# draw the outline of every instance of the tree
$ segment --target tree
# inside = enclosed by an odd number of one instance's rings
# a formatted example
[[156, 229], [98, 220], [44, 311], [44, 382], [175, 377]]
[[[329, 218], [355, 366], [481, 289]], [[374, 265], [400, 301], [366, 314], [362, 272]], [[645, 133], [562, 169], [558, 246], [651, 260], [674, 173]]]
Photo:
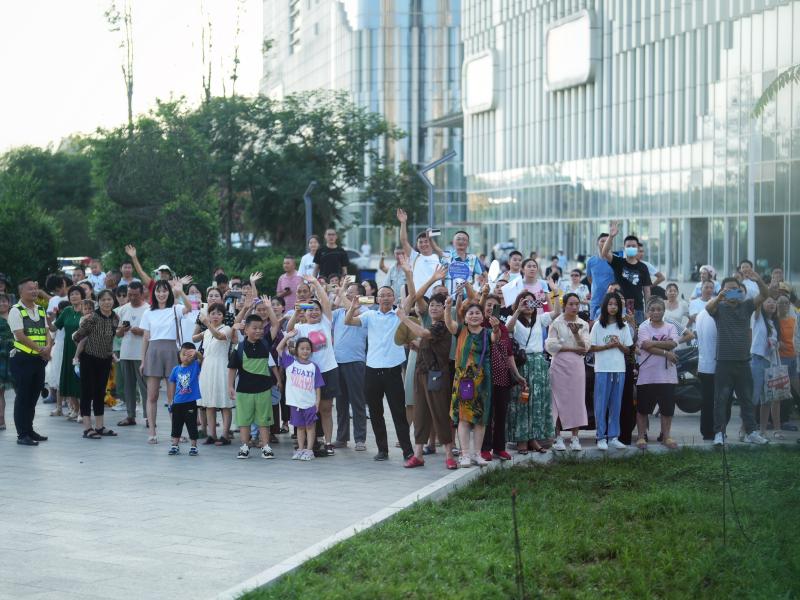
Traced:
[[366, 194], [373, 202], [371, 213], [373, 224], [393, 227], [397, 225], [396, 210], [402, 207], [408, 215], [410, 223], [424, 223], [427, 219], [427, 189], [411, 163], [403, 160], [396, 171], [390, 166], [381, 165], [373, 173], [369, 179]]
[[84, 148], [84, 143], [79, 140], [75, 148], [63, 151], [53, 152], [47, 149], [26, 146], [11, 150], [0, 159], [0, 177], [26, 175], [31, 176], [32, 186], [31, 193], [33, 201], [60, 224], [62, 233], [61, 248], [68, 255], [95, 255], [98, 251], [98, 245], [90, 238], [88, 223], [94, 189], [91, 177], [91, 158]]
[[39, 207], [35, 200], [38, 190], [33, 177], [28, 174], [13, 173], [5, 175], [0, 182], [0, 237], [3, 241], [3, 262], [7, 273], [15, 283], [23, 277], [34, 277], [43, 284], [46, 275], [56, 270], [60, 235], [58, 224]]
[[109, 8], [103, 13], [111, 33], [119, 34], [120, 38], [119, 48], [123, 51], [124, 57], [121, 68], [126, 89], [128, 122], [128, 133], [132, 136], [133, 128], [133, 113], [132, 104], [134, 79], [133, 78], [133, 36], [132, 13], [129, 0], [123, 0], [123, 8], [120, 13], [115, 0], [111, 0]]
[[755, 104], [752, 113], [753, 118], [759, 118], [765, 110], [768, 104], [774, 100], [782, 89], [793, 83], [800, 83], [800, 64], [796, 64], [788, 68], [779, 75], [776, 78], [763, 92]]
[[385, 121], [383, 117], [355, 105], [341, 92], [313, 91], [289, 96], [266, 112], [255, 112], [253, 116], [258, 137], [242, 156], [242, 170], [250, 191], [250, 200], [245, 214], [255, 232], [269, 231], [274, 244], [299, 247], [304, 243], [304, 212], [302, 208], [302, 195], [311, 180], [318, 182], [313, 194], [314, 209], [313, 214], [315, 230], [319, 231], [335, 223], [339, 218], [346, 192], [363, 186], [366, 180], [366, 164], [378, 160], [377, 145], [380, 140], [399, 139], [403, 133]]
[[[138, 118], [130, 135], [125, 127], [100, 132], [91, 141], [94, 163], [93, 173], [96, 183], [97, 192], [94, 198], [90, 226], [92, 234], [104, 248], [112, 249], [110, 259], [116, 262], [122, 258], [122, 250], [125, 243], [134, 243], [145, 248], [144, 243], [154, 237], [154, 216], [159, 214], [163, 207], [181, 196], [199, 199], [206, 196], [212, 183], [209, 171], [209, 158], [206, 141], [191, 125], [188, 118], [189, 112], [182, 101], [158, 104], [156, 110]], [[216, 243], [207, 251], [213, 254], [216, 250]]]
[[180, 275], [191, 274], [200, 281], [212, 272], [216, 258], [216, 249], [219, 243], [218, 230], [214, 198], [211, 194], [195, 199], [183, 194], [162, 206], [150, 232], [150, 236], [144, 244], [146, 254], [166, 263]]

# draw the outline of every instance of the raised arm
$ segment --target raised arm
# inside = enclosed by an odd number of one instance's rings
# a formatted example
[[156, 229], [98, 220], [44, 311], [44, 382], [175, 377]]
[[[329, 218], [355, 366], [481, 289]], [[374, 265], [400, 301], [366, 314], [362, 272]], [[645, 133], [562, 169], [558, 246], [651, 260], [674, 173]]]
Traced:
[[506, 329], [512, 334], [514, 330], [517, 323], [522, 310], [522, 304], [521, 302], [512, 315], [506, 323]]
[[425, 338], [430, 337], [431, 334], [429, 330], [411, 320], [407, 314], [402, 308], [396, 309], [396, 314], [400, 320], [411, 332], [416, 337]]
[[413, 280], [413, 273], [407, 257], [404, 256], [399, 259], [398, 264], [402, 271], [404, 272], [406, 280], [406, 290], [407, 294], [401, 305], [405, 312], [410, 312], [412, 309], [416, 301], [416, 292]]
[[609, 263], [613, 262], [613, 257], [611, 253], [614, 238], [619, 234], [619, 227], [618, 222], [612, 221], [609, 228], [609, 234], [604, 243], [601, 252], [602, 257]]
[[388, 273], [388, 268], [385, 264], [385, 253], [381, 252], [379, 264], [379, 268], [381, 272], [386, 273]]
[[170, 282], [175, 297], [181, 300], [183, 307], [183, 315], [191, 311], [191, 303], [183, 290], [183, 285], [190, 285], [192, 282], [192, 277], [187, 275], [180, 278], [175, 278]]
[[400, 224], [399, 233], [400, 241], [406, 255], [410, 258], [413, 248], [409, 242], [407, 227], [407, 214], [402, 208], [398, 208], [396, 212], [397, 218]]
[[287, 331], [284, 335], [276, 348], [276, 352], [278, 355], [280, 357], [286, 349], [288, 345], [289, 340], [298, 335], [298, 330], [294, 330], [290, 331]]
[[353, 301], [347, 311], [345, 318], [345, 324], [350, 326], [354, 326], [361, 327], [362, 323], [360, 316], [356, 314], [359, 304]]
[[751, 270], [748, 276], [749, 279], [755, 282], [758, 286], [759, 290], [759, 294], [754, 300], [755, 310], [758, 310], [763, 303], [769, 296], [769, 289], [755, 270]]
[[267, 315], [270, 322], [271, 329], [270, 330], [271, 336], [274, 341], [280, 329], [280, 320], [275, 313], [273, 308], [271, 304], [271, 298], [265, 295], [261, 297], [261, 301], [265, 306], [267, 311]]
[[304, 276], [304, 280], [314, 289], [322, 310], [322, 314], [330, 320], [332, 319], [331, 305], [327, 293], [318, 279], [308, 276]]
[[453, 320], [452, 311], [452, 297], [448, 296], [445, 302], [444, 309], [444, 319], [445, 325], [450, 333], [454, 335], [458, 332], [458, 323]]
[[130, 258], [135, 270], [141, 279], [142, 283], [145, 288], [148, 288], [152, 280], [152, 278], [146, 273], [138, 259], [136, 247], [130, 244], [125, 246], [125, 252]]
[[430, 230], [427, 231], [427, 236], [430, 242], [431, 247], [435, 253], [440, 257], [445, 253], [438, 245], [435, 241], [434, 237], [430, 236]]

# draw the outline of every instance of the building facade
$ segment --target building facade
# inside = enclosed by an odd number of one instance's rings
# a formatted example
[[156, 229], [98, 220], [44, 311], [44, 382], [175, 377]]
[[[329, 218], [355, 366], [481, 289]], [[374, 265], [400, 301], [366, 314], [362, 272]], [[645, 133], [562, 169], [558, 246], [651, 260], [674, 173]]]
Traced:
[[[380, 155], [396, 166], [405, 159], [415, 165], [427, 164], [449, 150], [457, 151], [457, 157], [436, 170], [432, 178], [436, 186], [436, 221], [438, 225], [463, 221], [466, 207], [462, 168], [463, 146], [460, 116], [461, 108], [460, 83], [462, 58], [460, 38], [460, 0], [264, 0], [264, 37], [274, 44], [265, 57], [261, 93], [274, 98], [313, 89], [345, 90], [355, 103], [381, 115], [408, 134], [401, 141], [381, 140], [375, 143]], [[397, 232], [387, 239], [383, 227], [375, 227], [371, 222], [369, 198], [355, 190], [345, 211], [346, 245], [357, 249], [366, 241], [374, 250], [391, 248]]]
[[727, 275], [745, 257], [762, 269], [780, 264], [796, 281], [800, 276], [800, 85], [786, 87], [758, 120], [751, 117], [752, 106], [765, 87], [786, 67], [800, 63], [800, 0], [463, 0], [462, 7], [464, 138], [468, 217], [486, 245], [513, 238], [519, 248], [549, 254], [563, 248], [570, 257], [594, 252], [594, 239], [613, 220], [620, 220], [623, 233], [634, 233], [644, 241], [648, 258], [673, 278], [687, 278], [693, 265], [710, 263]]

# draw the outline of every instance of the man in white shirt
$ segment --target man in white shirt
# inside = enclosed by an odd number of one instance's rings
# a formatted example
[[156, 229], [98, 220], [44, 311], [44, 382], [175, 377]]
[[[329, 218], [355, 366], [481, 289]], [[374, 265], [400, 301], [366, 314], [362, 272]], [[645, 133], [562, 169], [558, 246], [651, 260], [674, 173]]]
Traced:
[[36, 404], [45, 381], [45, 365], [51, 358], [52, 342], [46, 322], [46, 315], [44, 310], [36, 304], [39, 291], [37, 282], [29, 278], [23, 278], [18, 285], [19, 302], [10, 309], [8, 316], [8, 325], [14, 336], [14, 344], [9, 363], [9, 370], [14, 382], [15, 395], [14, 418], [17, 434], [17, 445], [37, 446], [39, 442], [49, 439], [34, 431], [33, 426]]
[[470, 237], [466, 231], [460, 230], [455, 233], [452, 239], [452, 251], [445, 252], [438, 248], [436, 242], [432, 240], [433, 250], [442, 255], [441, 263], [448, 266], [448, 275], [445, 280], [445, 284], [448, 288], [450, 294], [454, 294], [461, 283], [472, 283], [476, 275], [482, 272], [482, 268], [477, 256], [468, 252]]
[[122, 398], [126, 404], [127, 412], [127, 417], [118, 423], [119, 427], [136, 425], [136, 419], [137, 387], [142, 402], [143, 416], [146, 420], [146, 404], [147, 392], [145, 379], [139, 368], [141, 363], [143, 335], [144, 331], [139, 327], [141, 319], [150, 306], [144, 299], [144, 287], [138, 280], [132, 282], [128, 287], [128, 303], [117, 309], [120, 325], [115, 334], [122, 339], [120, 350], [120, 367], [124, 384], [122, 392]]
[[[403, 249], [411, 265], [415, 289], [420, 289], [431, 277], [440, 263], [441, 250], [432, 243], [432, 238], [427, 231], [417, 235], [416, 249], [410, 245], [408, 238], [407, 223], [407, 213], [402, 209], [397, 209], [397, 217], [400, 224], [400, 241]], [[434, 293], [430, 288], [426, 293], [427, 299]]]
[[755, 281], [751, 280], [749, 276], [753, 271], [753, 263], [749, 260], [745, 259], [740, 262], [738, 270], [738, 276], [737, 278], [746, 290], [746, 299], [754, 299], [759, 296], [759, 288]]

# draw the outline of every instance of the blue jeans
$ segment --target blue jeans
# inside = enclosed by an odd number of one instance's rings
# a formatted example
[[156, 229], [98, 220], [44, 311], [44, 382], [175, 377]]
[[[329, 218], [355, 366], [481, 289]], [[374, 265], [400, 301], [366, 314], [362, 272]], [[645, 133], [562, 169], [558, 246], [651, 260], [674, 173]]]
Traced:
[[594, 386], [594, 411], [597, 433], [597, 439], [614, 438], [620, 435], [620, 414], [622, 397], [625, 379], [625, 372], [596, 372]]
[[752, 401], [754, 405], [759, 405], [763, 403], [765, 376], [765, 370], [772, 365], [768, 359], [756, 354], [751, 354], [751, 370], [753, 382], [753, 390]]

